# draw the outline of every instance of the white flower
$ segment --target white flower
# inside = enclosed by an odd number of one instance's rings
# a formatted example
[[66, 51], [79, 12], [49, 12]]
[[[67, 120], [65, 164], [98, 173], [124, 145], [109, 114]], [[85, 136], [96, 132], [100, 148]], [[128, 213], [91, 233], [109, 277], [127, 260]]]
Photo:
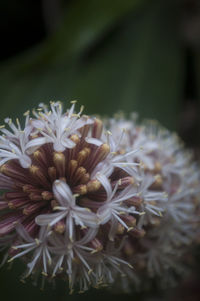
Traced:
[[114, 240], [114, 236], [116, 232], [118, 224], [119, 223], [123, 226], [128, 230], [129, 230], [129, 228], [123, 220], [123, 215], [130, 214], [139, 214], [141, 213], [137, 211], [134, 206], [130, 207], [127, 207], [124, 201], [128, 200], [129, 199], [134, 196], [135, 196], [135, 192], [133, 186], [134, 185], [130, 185], [125, 188], [122, 192], [116, 193], [118, 188], [119, 182], [115, 185], [114, 189], [112, 191], [111, 185], [108, 180], [107, 177], [101, 174], [97, 174], [97, 178], [101, 183], [105, 189], [107, 197], [106, 200], [98, 210], [97, 215], [99, 219], [99, 224], [104, 224], [108, 222], [112, 223], [111, 224], [110, 230], [108, 235], [110, 240]]
[[96, 255], [96, 262], [94, 270], [94, 274], [96, 286], [97, 288], [105, 285], [112, 284], [115, 280], [117, 276], [123, 277], [127, 274], [124, 273], [125, 270], [127, 273], [132, 272], [133, 267], [130, 263], [120, 257], [120, 252], [124, 244], [125, 239], [124, 237], [118, 247], [115, 246], [114, 242], [109, 241], [107, 243], [104, 251]]
[[23, 249], [24, 250], [19, 252], [8, 261], [12, 261], [15, 259], [19, 257], [21, 257], [28, 253], [32, 252], [32, 261], [27, 264], [28, 270], [28, 271], [25, 277], [27, 277], [31, 274], [35, 267], [37, 263], [41, 258], [42, 262], [43, 270], [44, 275], [47, 275], [48, 271], [48, 265], [51, 265], [51, 256], [49, 251], [48, 240], [48, 239], [52, 232], [47, 229], [47, 227], [41, 227], [40, 229], [38, 238], [35, 239], [31, 237], [27, 231], [26, 231], [22, 225], [18, 224], [17, 223], [16, 228], [16, 229], [20, 237], [23, 241], [24, 243], [17, 245], [16, 245], [12, 248], [15, 250], [19, 250]]
[[53, 191], [54, 195], [60, 206], [53, 208], [58, 212], [50, 214], [46, 214], [40, 215], [36, 217], [36, 223], [41, 226], [47, 225], [51, 227], [61, 220], [65, 219], [66, 226], [66, 230], [68, 234], [71, 241], [75, 240], [74, 239], [74, 229], [75, 225], [79, 225], [83, 228], [87, 227], [91, 227], [93, 228], [97, 227], [97, 220], [96, 215], [87, 208], [83, 208], [77, 205], [76, 204], [76, 197], [72, 193], [68, 185], [64, 181], [60, 180], [56, 180], [53, 185]]
[[[69, 137], [73, 134], [80, 136], [79, 129], [85, 126], [93, 123], [92, 119], [86, 116], [80, 116], [82, 110], [77, 114], [74, 113], [74, 107], [75, 105], [74, 102], [70, 109], [67, 113], [63, 114], [62, 109], [62, 104], [59, 102], [51, 102], [51, 111], [48, 111], [45, 105], [41, 104], [40, 107], [44, 110], [38, 113], [34, 111], [35, 116], [39, 119], [32, 122], [35, 127], [38, 128], [38, 133], [45, 138], [44, 143], [53, 143], [54, 150], [60, 152], [64, 151], [67, 148], [74, 148], [75, 144]], [[41, 138], [41, 137], [33, 139], [38, 142]]]
[[11, 119], [7, 118], [5, 121], [11, 129], [11, 132], [3, 127], [0, 130], [4, 134], [0, 136], [0, 165], [2, 165], [8, 161], [15, 159], [19, 160], [20, 163], [23, 168], [27, 168], [30, 167], [32, 161], [31, 160], [30, 155], [46, 141], [41, 137], [36, 140], [30, 138], [33, 129], [33, 125], [29, 116], [29, 112], [27, 112], [26, 117], [25, 126], [23, 130], [22, 129], [19, 121], [17, 118], [17, 126], [13, 123]]
[[150, 221], [151, 223], [152, 216], [155, 216], [162, 217], [162, 214], [165, 210], [165, 205], [168, 200], [168, 196], [165, 192], [155, 191], [151, 190], [150, 188], [153, 183], [154, 183], [155, 179], [153, 176], [143, 174], [143, 179], [140, 185], [138, 186], [136, 195], [140, 197], [142, 200], [140, 210], [146, 214], [142, 214], [138, 223], [138, 227], [141, 228], [142, 226]]
[[81, 239], [77, 240], [71, 241], [66, 233], [64, 236], [60, 235], [54, 235], [50, 237], [51, 249], [52, 254], [54, 254], [53, 265], [53, 276], [63, 271], [68, 275], [69, 283], [70, 290], [72, 291], [75, 283], [79, 282], [80, 288], [82, 290], [87, 290], [82, 288], [82, 281], [86, 280], [85, 285], [88, 288], [87, 282], [91, 283], [90, 276], [91, 272], [92, 274], [92, 269], [89, 262], [91, 257], [91, 253], [95, 250], [93, 248], [85, 246], [95, 237], [97, 233], [96, 229], [89, 229], [85, 235]]
[[[91, 177], [95, 178], [98, 173], [104, 174], [108, 177], [112, 174], [115, 168], [118, 168], [129, 174], [130, 176], [134, 176], [137, 180], [138, 172], [138, 168], [140, 165], [140, 163], [127, 161], [129, 160], [128, 159], [136, 153], [140, 152], [142, 150], [140, 149], [134, 149], [130, 151], [123, 154], [120, 153], [120, 150], [119, 145], [120, 145], [119, 141], [114, 139], [111, 132], [106, 132], [106, 136], [102, 138], [106, 141], [110, 148], [110, 152], [104, 161], [100, 162], [93, 171]], [[121, 136], [123, 136], [123, 132], [122, 130]], [[119, 140], [121, 139], [120, 137]]]
[[[158, 276], [163, 279], [171, 275], [171, 270], [177, 270], [177, 261], [189, 250], [189, 246], [195, 241], [199, 233], [198, 227], [199, 219], [197, 213], [199, 209], [200, 175], [198, 166], [193, 164], [190, 152], [185, 151], [177, 136], [161, 128], [154, 122], [138, 125], [134, 117], [127, 121], [123, 116], [107, 121], [107, 130], [101, 120], [95, 117], [81, 116], [83, 107], [77, 115], [74, 111], [75, 101], [68, 111], [64, 112], [61, 102], [50, 102], [50, 108], [41, 103], [38, 109], [33, 111], [34, 118], [29, 118], [29, 112], [25, 113], [26, 119], [24, 129], [17, 120], [15, 124], [9, 119], [5, 119], [11, 130], [1, 127], [0, 146], [0, 188], [3, 192], [0, 197], [0, 250], [7, 250], [2, 262], [22, 258], [27, 264], [27, 276], [32, 274], [36, 277], [42, 272], [48, 281], [55, 277], [69, 280], [70, 293], [77, 287], [83, 292], [92, 286], [99, 287], [115, 283], [126, 289], [143, 282], [143, 275], [146, 275], [145, 279]], [[136, 273], [132, 272], [132, 262], [136, 267]], [[123, 281], [123, 276], [129, 276]], [[130, 280], [130, 286], [126, 285]]]

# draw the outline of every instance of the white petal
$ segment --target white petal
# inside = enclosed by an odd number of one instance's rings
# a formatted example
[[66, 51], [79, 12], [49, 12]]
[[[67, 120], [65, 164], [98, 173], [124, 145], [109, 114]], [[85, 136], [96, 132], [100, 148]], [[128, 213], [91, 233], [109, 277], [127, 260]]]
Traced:
[[30, 167], [32, 162], [30, 158], [30, 157], [27, 156], [27, 155], [23, 155], [19, 157], [19, 161], [22, 167], [25, 168], [29, 168]]
[[63, 207], [67, 207], [75, 205], [75, 199], [70, 188], [65, 182], [60, 180], [56, 180], [53, 184], [53, 192], [57, 200]]
[[99, 222], [100, 224], [104, 224], [108, 222], [112, 216], [112, 209], [106, 205], [104, 205], [98, 209], [97, 213], [98, 219], [99, 217]]
[[45, 226], [47, 225], [52, 226], [58, 222], [59, 221], [66, 216], [67, 212], [65, 212], [61, 211], [61, 212], [49, 214], [43, 214], [36, 217], [35, 220], [36, 224], [40, 225], [41, 226]]
[[99, 180], [100, 181], [106, 191], [107, 195], [107, 199], [109, 199], [112, 193], [112, 190], [111, 185], [107, 177], [104, 175], [100, 173], [97, 173], [96, 177], [98, 181]]
[[95, 138], [85, 138], [85, 141], [90, 144], [93, 144], [97, 146], [100, 146], [104, 143], [100, 140]]
[[76, 206], [73, 213], [74, 213], [73, 215], [77, 223], [80, 220], [79, 224], [81, 225], [82, 224], [86, 226], [93, 227], [91, 228], [97, 227], [97, 222], [98, 222], [96, 214], [95, 214], [92, 212], [88, 211], [88, 209]]
[[47, 142], [47, 139], [44, 137], [40, 137], [32, 139], [26, 144], [26, 150], [30, 151], [28, 152], [30, 153], [34, 152], [36, 148], [40, 148], [39, 147]]
[[[65, 137], [63, 137], [62, 140], [62, 145], [66, 148], [71, 148], [75, 147], [76, 144], [70, 139]], [[55, 148], [55, 143], [54, 146]]]

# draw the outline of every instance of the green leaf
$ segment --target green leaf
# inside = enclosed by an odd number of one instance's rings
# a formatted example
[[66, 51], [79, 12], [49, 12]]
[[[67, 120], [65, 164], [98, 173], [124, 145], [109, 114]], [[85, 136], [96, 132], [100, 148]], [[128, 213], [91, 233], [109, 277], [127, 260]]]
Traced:
[[26, 110], [41, 101], [47, 102], [53, 99], [69, 100], [77, 98], [87, 106], [87, 112], [92, 113], [111, 114], [120, 109], [129, 112], [134, 110], [139, 111], [142, 117], [158, 119], [168, 127], [175, 128], [183, 77], [182, 51], [174, 29], [176, 13], [171, 9], [171, 5], [158, 1], [153, 1], [141, 9], [132, 9], [138, 1], [122, 1], [116, 1], [114, 6], [110, 1], [108, 6], [104, 0], [100, 6], [97, 1], [84, 1], [79, 1], [70, 8], [66, 16], [66, 20], [61, 30], [53, 38], [23, 57], [8, 64], [0, 74], [2, 104], [0, 116], [14, 115], [18, 111]]
[[197, 96], [200, 104], [200, 49], [197, 48], [197, 49], [194, 54], [194, 59], [195, 75], [196, 81], [195, 85], [197, 89]]
[[12, 112], [13, 115], [34, 105], [41, 101], [48, 101], [53, 98], [68, 97], [68, 86], [71, 86], [71, 78], [73, 77], [74, 69], [81, 54], [94, 43], [112, 27], [115, 23], [124, 18], [129, 11], [137, 6], [142, 0], [106, 1], [107, 0], [100, 1], [89, 0], [81, 1], [74, 1], [67, 10], [64, 23], [58, 32], [47, 41], [15, 59], [8, 62], [2, 66], [0, 74], [1, 106], [0, 118], [2, 118]]
[[161, 5], [160, 1], [156, 1], [154, 5], [148, 6], [138, 14], [132, 14], [129, 19], [97, 54], [91, 61], [84, 65], [79, 76], [78, 82], [71, 95], [81, 99], [81, 102], [88, 104], [91, 112], [106, 114], [113, 114], [113, 111], [120, 110], [128, 112], [133, 111], [137, 111], [145, 118], [156, 118], [166, 126], [172, 129], [176, 128], [177, 118], [182, 90], [184, 74], [183, 65], [183, 51], [175, 30], [176, 12], [172, 13], [170, 4]]

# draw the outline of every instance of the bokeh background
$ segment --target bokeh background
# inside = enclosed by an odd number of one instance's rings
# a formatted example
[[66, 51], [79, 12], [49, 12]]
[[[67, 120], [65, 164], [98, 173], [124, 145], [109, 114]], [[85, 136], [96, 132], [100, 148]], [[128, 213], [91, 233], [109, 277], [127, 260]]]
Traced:
[[[34, 107], [40, 102], [48, 102], [52, 100], [61, 100], [66, 103], [75, 99], [85, 106], [85, 114], [98, 114], [110, 116], [117, 111], [121, 110], [128, 114], [133, 111], [137, 111], [141, 119], [146, 118], [157, 119], [165, 126], [172, 130], [176, 130], [188, 146], [194, 150], [196, 158], [200, 158], [200, 13], [200, 0], [69, 0], [0, 0], [0, 7], [0, 119], [2, 124], [5, 117], [21, 117], [25, 111]], [[114, 295], [104, 291], [92, 291], [81, 296], [75, 295], [69, 297], [63, 283], [54, 290], [48, 287], [42, 292], [29, 283], [25, 285], [19, 281], [22, 270], [21, 264], [15, 264], [10, 271], [7, 266], [2, 268], [0, 272], [0, 300], [12, 300], [16, 298], [22, 301], [43, 300], [94, 300], [110, 299]], [[198, 265], [189, 279], [177, 289], [160, 292], [152, 288], [152, 292], [123, 296], [119, 294], [113, 297], [118, 300], [125, 298], [129, 300], [180, 300], [195, 301], [199, 300]], [[199, 261], [198, 252], [194, 254]]]

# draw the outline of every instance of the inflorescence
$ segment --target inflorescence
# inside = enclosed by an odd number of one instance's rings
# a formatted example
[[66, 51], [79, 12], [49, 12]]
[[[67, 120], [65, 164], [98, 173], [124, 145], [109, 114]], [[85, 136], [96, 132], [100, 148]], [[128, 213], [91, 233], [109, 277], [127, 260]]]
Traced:
[[27, 267], [23, 279], [31, 275], [37, 278], [41, 275], [51, 282], [58, 278], [67, 279], [70, 292], [76, 289], [82, 292], [92, 286], [96, 288], [116, 284], [124, 289], [139, 287], [150, 278], [158, 278], [164, 282], [173, 280], [174, 274], [183, 272], [181, 262], [198, 238], [199, 187], [200, 174], [197, 165], [193, 162], [191, 153], [186, 151], [176, 135], [162, 128], [154, 122], [139, 126], [134, 117], [127, 120], [122, 116], [102, 121], [98, 118], [82, 115], [82, 106], [79, 113], [74, 112], [75, 101], [68, 111], [63, 113], [63, 108], [61, 102], [52, 102], [49, 109], [46, 105], [40, 104], [38, 109], [33, 111], [33, 118], [27, 111], [24, 129], [17, 118], [14, 124], [10, 118], [5, 120], [9, 129], [1, 125], [0, 148], [0, 188], [3, 192], [0, 197], [0, 250], [6, 250], [2, 263], [11, 262], [17, 258], [22, 258]]

